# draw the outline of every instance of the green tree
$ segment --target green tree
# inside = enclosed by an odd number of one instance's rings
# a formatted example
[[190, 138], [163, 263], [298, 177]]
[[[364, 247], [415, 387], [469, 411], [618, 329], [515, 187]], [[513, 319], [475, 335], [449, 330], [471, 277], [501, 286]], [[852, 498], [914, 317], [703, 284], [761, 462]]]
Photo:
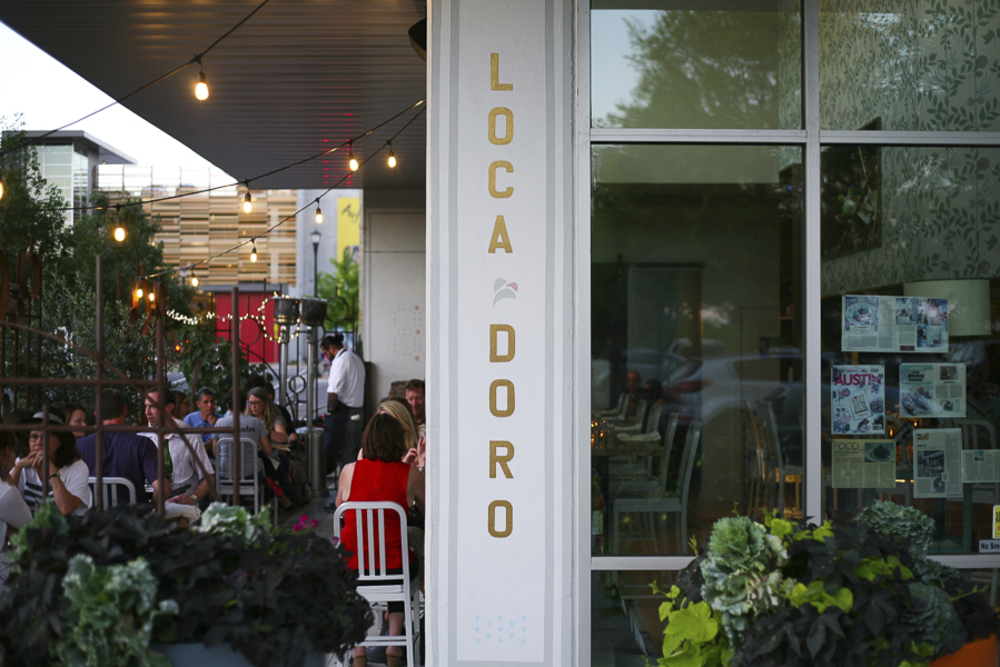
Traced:
[[64, 224], [64, 208], [68, 206], [57, 187], [47, 185], [42, 175], [36, 150], [26, 148], [28, 140], [23, 129], [23, 123], [18, 116], [12, 121], [0, 116], [0, 176], [5, 192], [0, 200], [0, 248], [7, 256], [8, 261], [12, 266], [14, 257], [26, 251], [33, 239], [35, 249], [44, 260], [55, 257], [61, 252], [66, 231]]
[[359, 315], [359, 264], [355, 261], [350, 247], [345, 249], [341, 260], [331, 259], [330, 263], [336, 268], [336, 274], [319, 273], [317, 293], [319, 297], [329, 301], [325, 326], [326, 330], [344, 329], [356, 332]]

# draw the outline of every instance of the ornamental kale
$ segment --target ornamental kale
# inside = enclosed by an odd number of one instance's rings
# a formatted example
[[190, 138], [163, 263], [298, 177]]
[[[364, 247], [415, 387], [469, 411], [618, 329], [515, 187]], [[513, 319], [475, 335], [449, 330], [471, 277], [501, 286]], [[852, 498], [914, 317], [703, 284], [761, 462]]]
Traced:
[[149, 648], [155, 618], [162, 614], [177, 614], [178, 608], [173, 600], [157, 601], [157, 582], [145, 560], [140, 558], [123, 565], [95, 566], [92, 557], [77, 554], [70, 562], [63, 583], [65, 603], [62, 626], [69, 631], [68, 640], [54, 643], [55, 664], [68, 666], [107, 667], [169, 667], [170, 661]]
[[202, 515], [201, 522], [197, 529], [203, 533], [211, 533], [237, 535], [242, 537], [250, 544], [259, 544], [261, 535], [271, 529], [268, 513], [262, 512], [256, 517], [251, 516], [244, 507], [232, 506], [219, 502], [213, 502]]
[[660, 610], [661, 620], [669, 620], [664, 635], [664, 657], [659, 660], [661, 667], [834, 667], [849, 665], [872, 667], [919, 667], [940, 656], [956, 651], [967, 641], [998, 632], [1000, 620], [965, 574], [928, 559], [925, 552], [934, 523], [915, 510], [877, 503], [854, 521], [823, 522], [820, 526], [766, 516], [763, 525], [745, 517], [720, 519], [699, 556], [678, 575], [676, 583], [667, 594], [655, 586], [653, 590], [667, 597]]
[[877, 533], [892, 538], [901, 545], [909, 544], [910, 552], [918, 556], [926, 555], [931, 544], [935, 530], [934, 520], [913, 508], [882, 501], [877, 501], [858, 512], [856, 517], [857, 521], [865, 524]]
[[767, 534], [763, 527], [746, 517], [723, 518], [716, 523], [709, 541], [709, 549], [701, 568], [704, 584], [701, 593], [711, 608], [721, 613], [722, 624], [731, 642], [735, 641], [739, 633], [747, 631], [747, 615], [763, 613], [780, 602], [776, 590], [782, 582], [781, 572], [777, 569], [778, 559], [783, 550], [781, 540]]

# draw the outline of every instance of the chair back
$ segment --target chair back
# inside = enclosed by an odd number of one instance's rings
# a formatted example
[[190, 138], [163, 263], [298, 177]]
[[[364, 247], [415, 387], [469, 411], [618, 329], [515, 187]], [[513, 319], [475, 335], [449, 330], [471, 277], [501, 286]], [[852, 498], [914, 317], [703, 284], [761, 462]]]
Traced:
[[658, 403], [654, 403], [648, 411], [644, 425], [643, 433], [648, 434], [658, 431], [662, 414], [662, 404]]
[[628, 392], [622, 392], [619, 397], [616, 413], [616, 417], [620, 419], [624, 419], [627, 411], [628, 399]]
[[994, 425], [986, 420], [962, 418], [953, 418], [952, 423], [953, 427], [961, 428], [962, 434], [963, 450], [973, 450], [996, 449], [997, 445], [996, 431]]
[[341, 518], [345, 511], [354, 510], [358, 563], [359, 581], [362, 585], [369, 581], [373, 583], [383, 578], [399, 579], [399, 574], [387, 574], [386, 551], [381, 545], [385, 545], [385, 523], [386, 511], [398, 514], [401, 539], [401, 556], [404, 580], [409, 583], [409, 566], [406, 511], [396, 503], [387, 501], [371, 502], [344, 502], [334, 513], [334, 535], [339, 538], [341, 533]]
[[702, 426], [701, 420], [693, 420], [689, 423], [677, 481], [676, 495], [681, 498], [682, 506], [687, 507], [690, 484], [697, 457], [697, 451], [700, 441]]
[[[137, 503], [137, 496], [135, 486], [129, 479], [122, 477], [103, 477], [102, 482], [103, 492], [102, 496], [103, 500], [103, 505], [106, 509], [121, 504], [125, 504], [126, 500], [120, 496], [127, 496], [127, 503], [133, 505]], [[88, 482], [91, 488], [90, 507], [93, 507], [95, 501], [97, 478], [92, 476]]]
[[[257, 442], [250, 438], [240, 438], [241, 448], [240, 464], [242, 472], [239, 476], [241, 484], [255, 480], [258, 467], [258, 447]], [[235, 478], [233, 467], [236, 459], [231, 455], [233, 444], [232, 437], [218, 439], [218, 446], [219, 466], [218, 475], [220, 479], [230, 481]]]
[[673, 413], [669, 418], [663, 441], [664, 454], [660, 462], [658, 473], [659, 488], [666, 492], [668, 479], [670, 456], [671, 458], [673, 444], [676, 436], [679, 419], [679, 414]]

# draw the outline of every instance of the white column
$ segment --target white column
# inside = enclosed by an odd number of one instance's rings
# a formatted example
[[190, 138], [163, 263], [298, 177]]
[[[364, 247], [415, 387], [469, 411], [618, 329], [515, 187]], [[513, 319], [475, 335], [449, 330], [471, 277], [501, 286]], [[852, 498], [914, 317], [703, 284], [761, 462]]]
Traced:
[[428, 665], [572, 665], [575, 651], [575, 538], [581, 518], [575, 516], [573, 476], [580, 420], [575, 404], [574, 253], [572, 3], [559, 0], [435, 0], [430, 11], [428, 161], [428, 487]]

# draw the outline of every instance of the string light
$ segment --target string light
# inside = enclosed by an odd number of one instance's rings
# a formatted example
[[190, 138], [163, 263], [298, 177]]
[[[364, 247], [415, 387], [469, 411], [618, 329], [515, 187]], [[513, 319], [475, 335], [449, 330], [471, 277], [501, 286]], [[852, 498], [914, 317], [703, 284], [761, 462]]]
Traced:
[[209, 90], [206, 76], [203, 70], [199, 72], [198, 81], [195, 87], [195, 97], [200, 101], [206, 100], [209, 96]]
[[149, 294], [148, 295], [149, 300], [151, 303], [155, 301], [155, 290], [150, 290]]
[[137, 282], [136, 294], [137, 298], [138, 299], [142, 299], [144, 292], [141, 286], [141, 284]]
[[351, 141], [348, 145], [349, 149], [349, 153], [348, 156], [349, 166], [352, 172], [357, 171], [359, 167], [359, 163], [353, 152]]
[[118, 243], [123, 242], [126, 236], [126, 233], [121, 220], [120, 213], [120, 204], [115, 204], [116, 215], [116, 220], [117, 224], [114, 233], [114, 238]]
[[4, 192], [4, 186], [3, 181], [1, 176], [0, 179], [0, 199], [2, 199]]
[[244, 199], [243, 207], [243, 211], [248, 214], [252, 212], [252, 198], [249, 189], [249, 183], [248, 181], [247, 186], [248, 189]]
[[315, 216], [315, 220], [316, 224], [321, 224], [323, 221], [323, 216], [322, 211], [318, 204], [318, 199], [317, 202], [317, 206]]
[[191, 283], [193, 287], [197, 288], [199, 284], [199, 280], [196, 274], [195, 273], [193, 267], [192, 270]]
[[[263, 231], [258, 237], [269, 234], [284, 223], [295, 218], [306, 210], [309, 204], [300, 208], [290, 215], [283, 218]], [[199, 264], [205, 263], [234, 251], [245, 245], [245, 241], [228, 249], [215, 254], [204, 260], [201, 260], [189, 265], [192, 270]], [[422, 114], [426, 107], [424, 107], [407, 122], [386, 144], [391, 149], [391, 141], [397, 137]], [[318, 198], [314, 200], [319, 210], [319, 200], [334, 189], [339, 185], [350, 178], [352, 174], [348, 174], [343, 177], [335, 184], [326, 190], [326, 192]], [[167, 269], [150, 275], [145, 277], [155, 277], [163, 275], [168, 275], [181, 269]], [[292, 165], [261, 176], [268, 176], [280, 171], [305, 162], [312, 158], [308, 158]], [[376, 129], [386, 123], [384, 123], [360, 135], [362, 137], [370, 135]], [[374, 157], [374, 154], [361, 163], [357, 163], [357, 169]], [[351, 150], [352, 140], [348, 140], [349, 155], [353, 157], [353, 150]], [[336, 147], [323, 152], [318, 155], [324, 155], [334, 151], [340, 147]], [[253, 255], [256, 255], [255, 240], [256, 236], [251, 241], [253, 245]], [[425, 100], [422, 100], [408, 109], [423, 105]], [[137, 202], [140, 204], [148, 204], [163, 200], [153, 200], [145, 202]], [[248, 189], [247, 198], [249, 198], [249, 191], [250, 179], [245, 183]], [[187, 193], [183, 196], [187, 196], [200, 193]], [[177, 197], [168, 197], [167, 199], [173, 199]], [[251, 261], [256, 261], [252, 255]], [[232, 184], [226, 187], [230, 187], [237, 184]], [[231, 263], [228, 268], [233, 268]], [[401, 114], [397, 114], [394, 118], [399, 116]], [[353, 162], [357, 162], [356, 157]]]
[[256, 263], [258, 258], [257, 251], [255, 244], [255, 241], [252, 241], [252, 248], [250, 256], [250, 260], [252, 263]]
[[391, 142], [388, 143], [389, 149], [388, 157], [387, 162], [389, 168], [395, 168], [397, 164], [397, 160], [392, 148]]

